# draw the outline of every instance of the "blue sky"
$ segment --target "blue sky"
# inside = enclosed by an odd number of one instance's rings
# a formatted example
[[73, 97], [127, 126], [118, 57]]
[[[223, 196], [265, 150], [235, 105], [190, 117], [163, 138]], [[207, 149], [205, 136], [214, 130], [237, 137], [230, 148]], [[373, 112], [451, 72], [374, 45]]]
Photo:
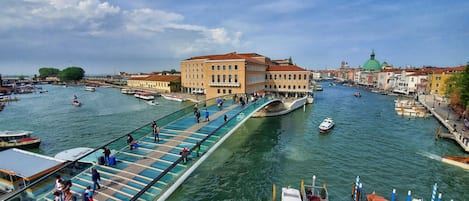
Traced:
[[121, 71], [133, 73], [178, 69], [180, 61], [195, 56], [233, 52], [254, 52], [276, 59], [292, 57], [295, 64], [308, 69], [337, 69], [342, 61], [346, 61], [353, 67], [361, 66], [369, 57], [371, 50], [375, 51], [377, 60], [387, 62], [397, 67], [430, 65], [442, 67], [464, 65], [469, 61], [469, 1], [459, 0], [423, 0], [413, 1], [403, 0], [383, 1], [361, 0], [306, 0], [256, 1], [248, 0], [226, 1], [177, 1], [161, 0], [155, 1], [113, 0], [2, 0], [0, 12], [0, 73], [7, 75], [19, 74], [28, 75], [37, 74], [40, 67], [51, 67], [63, 69], [69, 66], [80, 66], [89, 74], [110, 74]]

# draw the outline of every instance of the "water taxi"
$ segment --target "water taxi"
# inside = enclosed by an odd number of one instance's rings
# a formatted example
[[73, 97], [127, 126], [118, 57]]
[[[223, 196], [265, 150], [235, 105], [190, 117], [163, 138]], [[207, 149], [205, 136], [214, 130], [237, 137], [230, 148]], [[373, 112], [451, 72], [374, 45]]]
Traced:
[[0, 150], [3, 150], [11, 148], [38, 148], [40, 144], [41, 140], [38, 138], [31, 137], [32, 132], [30, 131], [25, 131], [19, 130], [21, 131], [0, 131]]
[[327, 132], [332, 129], [335, 124], [332, 118], [328, 117], [327, 118], [323, 120], [321, 124], [319, 126], [320, 132]]
[[139, 98], [145, 100], [153, 100], [154, 98], [154, 97], [151, 93], [139, 91], [140, 92], [137, 92], [133, 95], [137, 98]]

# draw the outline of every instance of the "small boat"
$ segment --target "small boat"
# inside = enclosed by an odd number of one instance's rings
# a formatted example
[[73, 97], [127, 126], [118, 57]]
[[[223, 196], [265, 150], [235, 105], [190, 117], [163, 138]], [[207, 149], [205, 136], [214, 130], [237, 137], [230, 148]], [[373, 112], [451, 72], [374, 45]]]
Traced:
[[448, 164], [456, 166], [469, 170], [469, 157], [457, 156], [446, 156], [442, 157], [441, 161]]
[[152, 101], [146, 101], [147, 104], [154, 106], [154, 105], [158, 105], [160, 103], [153, 101], [155, 100], [150, 100]]
[[360, 92], [355, 92], [354, 95], [356, 97], [361, 97], [362, 96]]
[[76, 99], [75, 98], [72, 102], [72, 105], [79, 107], [81, 106], [81, 102], [80, 102]]
[[323, 91], [323, 87], [320, 85], [315, 85], [314, 88], [315, 91]]
[[[328, 201], [328, 193], [327, 188], [325, 182], [322, 187], [320, 186], [316, 186], [315, 184], [316, 180], [316, 176], [313, 176], [311, 185], [306, 185], [304, 184], [304, 180], [301, 181], [300, 190], [293, 188], [290, 187], [290, 186], [282, 188], [281, 200], [284, 201]], [[275, 193], [275, 185], [274, 187], [274, 195]]]
[[135, 94], [135, 90], [128, 88], [122, 88], [121, 91], [122, 94], [127, 94], [131, 95]]
[[319, 126], [320, 132], [326, 132], [333, 128], [333, 127], [335, 124], [332, 118], [328, 117], [327, 118], [323, 120], [321, 124]]
[[145, 92], [139, 91], [141, 92], [137, 92], [133, 95], [137, 98], [139, 98], [145, 100], [153, 100], [154, 98], [154, 97], [151, 93]]
[[38, 148], [40, 144], [41, 140], [38, 138], [31, 137], [32, 133], [31, 131], [26, 131], [21, 130], [17, 131], [0, 131], [0, 150], [2, 150], [12, 148], [27, 148], [25, 149], [34, 148]]
[[161, 94], [161, 96], [167, 100], [179, 101], [180, 102], [185, 101], [185, 99], [181, 96], [169, 94]]
[[95, 92], [96, 90], [96, 88], [92, 86], [85, 86], [85, 91]]

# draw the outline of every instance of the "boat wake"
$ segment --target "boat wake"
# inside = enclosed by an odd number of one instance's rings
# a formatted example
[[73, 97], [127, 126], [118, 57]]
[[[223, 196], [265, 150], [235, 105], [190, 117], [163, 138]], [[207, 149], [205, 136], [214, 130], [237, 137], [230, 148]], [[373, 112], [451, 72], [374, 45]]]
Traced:
[[442, 157], [435, 154], [434, 154], [427, 152], [417, 152], [417, 154], [421, 155], [428, 158], [439, 161], [443, 160], [442, 159]]

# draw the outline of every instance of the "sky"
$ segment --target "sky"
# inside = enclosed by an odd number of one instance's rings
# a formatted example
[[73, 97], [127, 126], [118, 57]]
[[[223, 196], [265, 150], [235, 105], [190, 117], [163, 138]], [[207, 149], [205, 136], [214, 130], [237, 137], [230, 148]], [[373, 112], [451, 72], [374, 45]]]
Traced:
[[191, 57], [233, 52], [244, 53], [257, 53], [273, 59], [283, 59], [291, 57], [296, 65], [311, 70], [339, 68], [342, 61], [346, 61], [352, 67], [362, 66], [370, 57], [373, 49], [379, 62], [385, 61], [396, 67], [414, 67], [431, 66], [444, 67], [465, 65], [469, 60], [469, 0], [394, 0], [390, 1], [358, 0], [238, 0], [234, 1], [202, 0], [183, 1], [175, 0], [1, 0], [0, 19], [0, 75], [35, 75], [40, 67], [52, 67], [62, 70], [71, 66], [82, 67], [87, 75], [114, 74], [119, 72], [144, 73], [175, 69], [180, 71], [180, 62]]

